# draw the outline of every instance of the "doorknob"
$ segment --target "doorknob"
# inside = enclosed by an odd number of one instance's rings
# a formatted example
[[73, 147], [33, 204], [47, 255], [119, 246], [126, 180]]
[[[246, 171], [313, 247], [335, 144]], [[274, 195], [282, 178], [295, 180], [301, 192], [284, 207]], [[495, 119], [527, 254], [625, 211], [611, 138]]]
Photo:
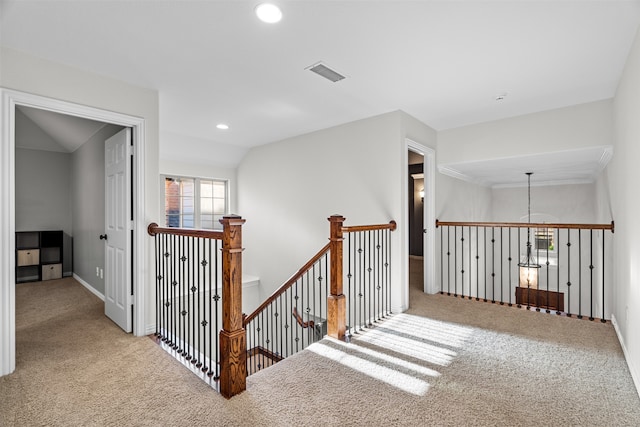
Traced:
[[99, 236], [100, 240], [107, 240], [107, 234], [103, 234]]
[[427, 229], [423, 229], [423, 233], [426, 234], [427, 233]]

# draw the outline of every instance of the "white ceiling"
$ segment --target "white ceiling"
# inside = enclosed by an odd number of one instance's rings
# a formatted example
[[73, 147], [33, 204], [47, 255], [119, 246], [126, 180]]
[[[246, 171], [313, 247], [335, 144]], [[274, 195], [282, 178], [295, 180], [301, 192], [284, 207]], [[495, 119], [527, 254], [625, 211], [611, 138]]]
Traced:
[[[640, 20], [640, 0], [568, 1], [357, 1], [278, 1], [285, 18], [278, 24], [264, 24], [252, 12], [259, 1], [25, 1], [1, 0], [0, 37], [2, 45], [159, 91], [161, 134], [182, 135], [211, 146], [245, 148], [400, 109], [439, 130], [609, 98], [613, 96]], [[304, 69], [320, 60], [348, 77], [334, 84]], [[214, 127], [219, 122], [229, 123], [231, 130], [221, 131]], [[495, 96], [506, 93], [507, 97], [498, 103]]]
[[59, 114], [44, 110], [21, 106], [18, 109], [56, 142], [64, 152], [73, 152], [85, 143], [95, 134], [107, 124], [104, 123], [72, 116]]
[[580, 184], [594, 182], [613, 155], [613, 150], [611, 146], [601, 146], [581, 149], [508, 158], [493, 159], [484, 161], [449, 164], [439, 164], [438, 168], [440, 172], [451, 176], [481, 185], [495, 188], [527, 186], [527, 179], [526, 172], [533, 172], [531, 179], [531, 186], [567, 184]]

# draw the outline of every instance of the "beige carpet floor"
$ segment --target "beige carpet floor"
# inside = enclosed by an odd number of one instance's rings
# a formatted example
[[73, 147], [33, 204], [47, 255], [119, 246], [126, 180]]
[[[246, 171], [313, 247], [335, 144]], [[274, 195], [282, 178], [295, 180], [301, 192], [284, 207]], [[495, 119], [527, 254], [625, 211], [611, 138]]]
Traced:
[[0, 426], [166, 426], [170, 425], [223, 426], [467, 426], [476, 425], [513, 426], [640, 426], [640, 402], [612, 326], [445, 296], [421, 294], [418, 283], [411, 289], [411, 308], [407, 313], [397, 314], [347, 344], [327, 339], [247, 379], [247, 391], [228, 401], [164, 352], [148, 337], [134, 337], [123, 332], [103, 315], [103, 303], [72, 279], [17, 285], [17, 368], [14, 374], [0, 378]]

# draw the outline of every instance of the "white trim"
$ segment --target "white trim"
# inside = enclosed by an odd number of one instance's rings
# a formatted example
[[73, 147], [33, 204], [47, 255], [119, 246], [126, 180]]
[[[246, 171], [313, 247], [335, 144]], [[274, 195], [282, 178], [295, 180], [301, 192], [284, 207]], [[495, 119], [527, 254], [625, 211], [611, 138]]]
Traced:
[[81, 278], [81, 277], [74, 273], [73, 274], [73, 278], [85, 287], [85, 288], [104, 302], [105, 299], [104, 294], [101, 293], [94, 288], [87, 282]]
[[[435, 154], [435, 150], [410, 139], [405, 139], [404, 150], [406, 157], [408, 150], [418, 151], [423, 154], [424, 196], [424, 227], [426, 231], [424, 238], [424, 292], [432, 294], [438, 291], [435, 280], [435, 175], [436, 167]], [[404, 178], [405, 185], [403, 196], [403, 203], [405, 211], [404, 219], [408, 224], [408, 214], [407, 210], [408, 202], [408, 188], [406, 188], [406, 178]], [[408, 175], [408, 160], [406, 160], [404, 170], [404, 177]], [[409, 237], [408, 235], [409, 231], [407, 226], [405, 233], [407, 245]], [[408, 257], [405, 257], [405, 267], [408, 272]]]
[[15, 109], [11, 98], [8, 93], [2, 90], [0, 109], [2, 131], [0, 145], [0, 245], [0, 376], [12, 373], [15, 369], [15, 236], [15, 144], [11, 143], [15, 138]]
[[147, 253], [145, 218], [145, 119], [138, 117], [8, 89], [0, 88], [1, 98], [0, 111], [2, 130], [0, 143], [2, 191], [0, 200], [0, 376], [12, 373], [15, 369], [15, 272], [14, 268], [15, 250], [15, 215], [14, 211], [15, 201], [15, 106], [21, 105], [132, 128], [135, 150], [133, 178], [134, 182], [134, 233], [133, 266], [135, 314], [133, 335], [141, 336], [147, 334], [146, 320], [146, 257]]
[[618, 339], [624, 354], [627, 365], [632, 377], [637, 392], [640, 398], [640, 377], [632, 364], [628, 363], [631, 359], [627, 350], [616, 320], [615, 315], [611, 314], [611, 321], [614, 327]]

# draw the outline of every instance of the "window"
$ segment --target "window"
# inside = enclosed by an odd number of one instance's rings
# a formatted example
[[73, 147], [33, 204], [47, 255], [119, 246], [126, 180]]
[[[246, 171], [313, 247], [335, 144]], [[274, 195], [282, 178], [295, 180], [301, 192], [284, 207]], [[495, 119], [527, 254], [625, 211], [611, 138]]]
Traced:
[[211, 229], [221, 229], [222, 226], [219, 221], [227, 212], [228, 201], [227, 181], [173, 176], [164, 176], [164, 199], [165, 225], [169, 227]]
[[535, 232], [534, 244], [533, 249], [540, 251], [555, 251], [554, 234], [554, 229], [536, 229]]

